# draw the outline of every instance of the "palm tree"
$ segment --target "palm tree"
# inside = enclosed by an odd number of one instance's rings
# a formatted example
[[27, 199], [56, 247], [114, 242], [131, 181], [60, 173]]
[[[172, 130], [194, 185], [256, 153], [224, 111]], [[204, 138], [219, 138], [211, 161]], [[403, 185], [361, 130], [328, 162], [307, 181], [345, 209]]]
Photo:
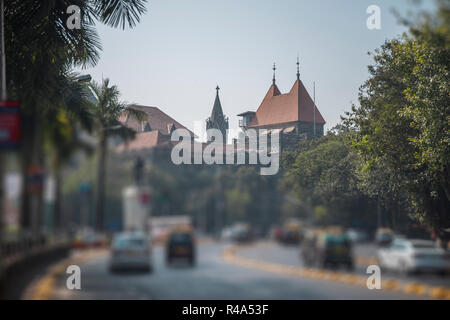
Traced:
[[[7, 61], [7, 85], [10, 98], [21, 101], [21, 109], [23, 120], [23, 126], [21, 157], [23, 174], [26, 182], [28, 169], [34, 167], [42, 168], [44, 164], [44, 154], [43, 149], [44, 141], [43, 128], [47, 118], [59, 113], [59, 109], [64, 106], [60, 103], [63, 95], [59, 90], [61, 78], [66, 75], [66, 70], [76, 66], [93, 66], [98, 62], [101, 46], [95, 27], [97, 21], [112, 27], [133, 28], [140, 20], [141, 15], [145, 13], [146, 0], [5, 0], [5, 38]], [[34, 221], [40, 222], [42, 198], [42, 191], [31, 194], [24, 188], [21, 213], [23, 229], [31, 229]], [[70, 30], [66, 25], [68, 16], [66, 10], [71, 4], [81, 8], [82, 28]], [[3, 181], [2, 171], [0, 167], [0, 181]], [[38, 232], [39, 225], [33, 229]], [[2, 205], [0, 200], [0, 218]]]
[[64, 220], [63, 213], [61, 209], [62, 170], [64, 165], [69, 161], [74, 153], [80, 150], [83, 150], [89, 153], [93, 151], [93, 146], [82, 140], [79, 135], [80, 129], [90, 132], [93, 126], [93, 121], [91, 113], [92, 108], [92, 104], [89, 99], [89, 89], [86, 84], [79, 81], [76, 74], [69, 74], [60, 81], [60, 91], [62, 95], [61, 107], [57, 113], [53, 113], [45, 118], [45, 139], [46, 143], [45, 148], [50, 156], [50, 163], [53, 169], [55, 180], [55, 197], [53, 215], [53, 220], [54, 230], [63, 231], [64, 227]]
[[104, 79], [100, 85], [94, 81], [91, 84], [91, 88], [97, 100], [97, 103], [93, 111], [93, 116], [95, 120], [98, 139], [98, 160], [96, 206], [96, 227], [98, 231], [104, 231], [104, 205], [105, 189], [106, 167], [107, 151], [108, 147], [107, 143], [110, 136], [119, 136], [126, 140], [133, 138], [135, 134], [135, 131], [125, 126], [118, 120], [120, 115], [126, 111], [128, 116], [140, 121], [144, 120], [145, 113], [127, 106], [127, 105], [119, 100], [120, 93], [116, 85], [110, 85], [109, 79]]

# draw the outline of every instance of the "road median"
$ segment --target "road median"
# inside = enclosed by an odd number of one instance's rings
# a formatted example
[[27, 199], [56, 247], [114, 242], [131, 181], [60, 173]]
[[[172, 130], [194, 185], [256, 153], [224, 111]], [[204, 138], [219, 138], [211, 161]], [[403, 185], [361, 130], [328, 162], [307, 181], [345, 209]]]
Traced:
[[[232, 245], [224, 250], [222, 254], [222, 258], [229, 263], [241, 266], [278, 274], [282, 275], [326, 281], [330, 281], [354, 286], [367, 287], [367, 277], [355, 274], [343, 272], [319, 269], [308, 268], [285, 265], [248, 258], [246, 258], [238, 253], [245, 248], [249, 248], [251, 246]], [[439, 286], [431, 286], [420, 283], [399, 280], [398, 279], [382, 279], [382, 290], [392, 291], [434, 299], [450, 300], [450, 288]], [[363, 262], [367, 263], [368, 259]]]

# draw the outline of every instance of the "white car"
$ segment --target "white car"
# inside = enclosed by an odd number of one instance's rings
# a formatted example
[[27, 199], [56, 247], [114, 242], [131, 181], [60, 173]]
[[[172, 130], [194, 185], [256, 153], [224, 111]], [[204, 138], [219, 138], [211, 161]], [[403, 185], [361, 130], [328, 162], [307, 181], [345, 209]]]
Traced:
[[152, 272], [151, 246], [148, 238], [146, 234], [142, 232], [123, 232], [125, 233], [120, 233], [115, 236], [112, 243], [109, 267], [111, 272], [127, 269], [139, 269], [148, 272]]
[[404, 272], [418, 272], [425, 271], [445, 273], [450, 272], [450, 253], [435, 245], [434, 241], [420, 240], [395, 239], [390, 246], [378, 250], [378, 258], [381, 268], [382, 268]]
[[347, 232], [347, 234], [350, 239], [353, 243], [362, 243], [367, 242], [369, 241], [369, 237], [367, 233], [361, 230], [353, 229], [349, 229]]

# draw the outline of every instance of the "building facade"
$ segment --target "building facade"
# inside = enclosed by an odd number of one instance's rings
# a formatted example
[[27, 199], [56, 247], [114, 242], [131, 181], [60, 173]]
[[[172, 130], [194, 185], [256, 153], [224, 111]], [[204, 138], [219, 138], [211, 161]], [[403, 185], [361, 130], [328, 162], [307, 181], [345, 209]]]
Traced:
[[256, 112], [248, 111], [237, 115], [243, 118], [238, 122], [242, 130], [255, 129], [259, 134], [275, 132], [280, 133], [280, 142], [282, 150], [291, 150], [295, 149], [299, 141], [307, 139], [310, 140], [324, 135], [324, 126], [326, 122], [300, 79], [299, 69], [297, 67], [297, 78], [289, 92], [282, 94], [276, 84], [275, 77], [275, 65], [274, 68], [274, 76], [270, 87], [259, 107]]

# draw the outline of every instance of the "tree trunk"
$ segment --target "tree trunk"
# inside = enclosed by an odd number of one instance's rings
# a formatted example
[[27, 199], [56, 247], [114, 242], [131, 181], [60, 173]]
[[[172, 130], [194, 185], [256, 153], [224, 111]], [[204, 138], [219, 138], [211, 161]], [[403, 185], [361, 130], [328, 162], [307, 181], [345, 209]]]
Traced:
[[380, 201], [378, 197], [377, 199], [377, 229], [380, 229], [382, 227], [382, 223], [381, 210]]
[[23, 181], [21, 209], [21, 223], [22, 231], [34, 237], [40, 236], [42, 229], [43, 191], [43, 160], [42, 139], [41, 120], [38, 115], [23, 116], [23, 127], [25, 131], [22, 135], [22, 167]]
[[58, 232], [64, 230], [62, 230], [64, 225], [63, 221], [63, 217], [61, 209], [61, 199], [62, 177], [62, 171], [59, 165], [57, 165], [55, 169], [55, 192], [54, 213], [54, 231]]
[[27, 188], [28, 174], [28, 169], [31, 165], [32, 161], [33, 135], [34, 131], [34, 116], [23, 116], [22, 121], [23, 122], [22, 127], [24, 129], [22, 132], [22, 148], [21, 150], [22, 182], [20, 216], [20, 222], [22, 231], [26, 233], [30, 232], [31, 226], [30, 198]]
[[100, 129], [99, 137], [98, 154], [97, 182], [96, 205], [96, 229], [100, 232], [104, 230], [104, 210], [105, 188], [105, 183], [106, 161], [107, 145], [107, 141], [105, 133], [103, 126]]

